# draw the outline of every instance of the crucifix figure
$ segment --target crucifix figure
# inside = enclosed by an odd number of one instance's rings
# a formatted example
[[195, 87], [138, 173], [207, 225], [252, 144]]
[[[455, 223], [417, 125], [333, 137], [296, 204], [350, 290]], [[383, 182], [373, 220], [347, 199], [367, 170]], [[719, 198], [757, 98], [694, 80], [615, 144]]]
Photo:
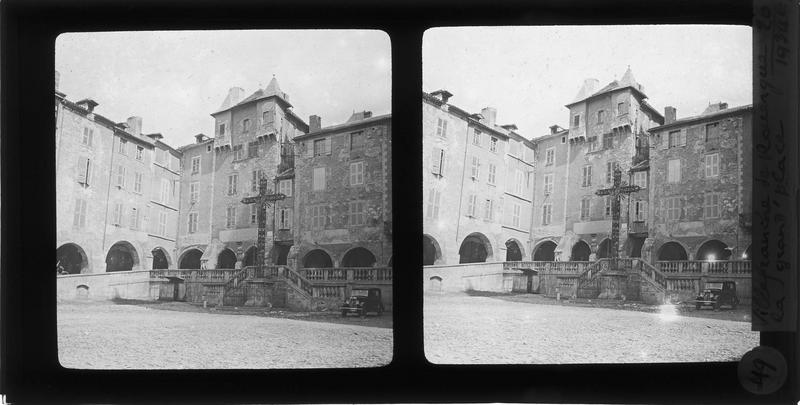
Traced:
[[[260, 268], [264, 265], [264, 261], [266, 238], [266, 217], [265, 210], [267, 206], [274, 205], [275, 201], [283, 200], [286, 196], [280, 193], [268, 194], [268, 182], [267, 178], [262, 176], [259, 180], [259, 193], [257, 196], [247, 197], [240, 201], [245, 204], [257, 204], [258, 208], [257, 213], [258, 228], [256, 260], [255, 265]], [[273, 229], [274, 227], [274, 217], [273, 219]]]
[[613, 185], [611, 188], [601, 189], [596, 191], [596, 195], [603, 196], [610, 196], [612, 203], [612, 211], [611, 246], [611, 258], [618, 258], [620, 218], [620, 202], [622, 194], [629, 194], [640, 190], [640, 187], [636, 185], [622, 185], [621, 178], [622, 173], [620, 169], [615, 168], [613, 178]]

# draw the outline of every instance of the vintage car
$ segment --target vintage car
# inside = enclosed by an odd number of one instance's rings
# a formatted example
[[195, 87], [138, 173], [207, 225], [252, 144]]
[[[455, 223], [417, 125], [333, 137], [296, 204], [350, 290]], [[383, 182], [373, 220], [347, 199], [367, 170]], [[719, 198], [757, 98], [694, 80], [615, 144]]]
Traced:
[[729, 306], [733, 309], [736, 309], [739, 303], [739, 300], [736, 294], [736, 286], [734, 282], [730, 281], [721, 281], [713, 282], [706, 282], [703, 292], [696, 297], [695, 306], [698, 311], [703, 306], [712, 306], [714, 310], [718, 310], [722, 306]]
[[381, 299], [381, 290], [378, 288], [356, 288], [351, 291], [350, 297], [346, 299], [344, 303], [340, 308], [343, 318], [349, 314], [356, 314], [361, 316], [365, 316], [369, 313], [376, 313], [379, 317], [385, 309]]

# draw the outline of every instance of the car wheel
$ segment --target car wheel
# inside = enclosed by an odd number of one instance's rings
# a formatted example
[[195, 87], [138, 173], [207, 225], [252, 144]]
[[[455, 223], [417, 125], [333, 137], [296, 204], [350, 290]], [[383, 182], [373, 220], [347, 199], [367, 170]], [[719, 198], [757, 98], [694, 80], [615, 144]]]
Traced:
[[344, 309], [342, 312], [341, 310], [341, 315], [342, 317], [346, 317], [347, 313], [346, 309], [345, 311]]
[[717, 301], [717, 303], [714, 303], [713, 306], [714, 311], [719, 311], [720, 307], [720, 305]]

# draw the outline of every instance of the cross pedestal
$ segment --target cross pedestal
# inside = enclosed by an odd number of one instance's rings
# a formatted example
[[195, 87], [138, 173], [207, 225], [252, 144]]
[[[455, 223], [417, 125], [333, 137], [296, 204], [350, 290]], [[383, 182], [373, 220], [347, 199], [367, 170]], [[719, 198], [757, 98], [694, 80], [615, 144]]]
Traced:
[[[240, 201], [245, 204], [258, 204], [257, 214], [258, 226], [257, 241], [256, 266], [260, 268], [264, 265], [264, 261], [266, 238], [266, 224], [265, 209], [272, 204], [274, 207], [274, 202], [285, 199], [285, 195], [280, 193], [268, 194], [268, 180], [264, 177], [259, 178], [259, 195], [245, 198]], [[274, 228], [274, 215], [273, 217], [273, 230]]]

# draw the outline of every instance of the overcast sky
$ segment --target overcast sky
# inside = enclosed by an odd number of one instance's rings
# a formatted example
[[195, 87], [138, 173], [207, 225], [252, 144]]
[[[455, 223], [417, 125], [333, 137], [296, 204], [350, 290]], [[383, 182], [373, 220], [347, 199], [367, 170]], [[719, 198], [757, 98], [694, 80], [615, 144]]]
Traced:
[[353, 111], [370, 110], [376, 115], [391, 113], [391, 53], [389, 36], [380, 31], [352, 30], [258, 31], [234, 31], [119, 32], [63, 34], [56, 40], [56, 68], [60, 73], [60, 90], [72, 101], [90, 97], [99, 103], [96, 112], [119, 123], [131, 116], [142, 116], [144, 133], [162, 132], [167, 143], [176, 147], [194, 142], [193, 136], [199, 133], [213, 135], [213, 120], [209, 113], [216, 112], [224, 100], [230, 87], [243, 87], [247, 97], [259, 88], [265, 88], [274, 74], [283, 92], [288, 93], [295, 112], [307, 122], [309, 114], [321, 115], [324, 127], [345, 122]]
[[426, 31], [423, 40], [423, 90], [429, 92], [444, 88], [454, 94], [451, 103], [471, 113], [489, 105], [496, 108], [498, 124], [516, 123], [520, 133], [530, 139], [549, 133], [549, 125], [557, 124], [566, 128], [568, 123], [568, 109], [564, 106], [573, 101], [586, 77], [598, 79], [600, 87], [622, 77], [627, 67], [631, 67], [635, 79], [643, 86], [649, 103], [662, 113], [665, 106], [676, 106], [678, 118], [699, 114], [712, 102], [725, 101], [732, 107], [752, 103], [752, 35], [750, 27], [742, 26], [652, 26], [492, 27], [437, 28]]

